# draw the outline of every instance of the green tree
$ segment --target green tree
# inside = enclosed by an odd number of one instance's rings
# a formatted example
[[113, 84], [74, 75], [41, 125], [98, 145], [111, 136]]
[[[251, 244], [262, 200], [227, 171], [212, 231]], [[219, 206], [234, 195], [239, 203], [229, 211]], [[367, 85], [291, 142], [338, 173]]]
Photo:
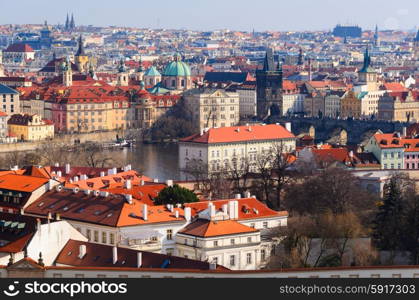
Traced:
[[167, 187], [160, 191], [160, 192], [156, 198], [154, 199], [154, 203], [157, 205], [174, 204], [172, 205], [179, 204], [195, 202], [198, 202], [199, 200], [195, 194], [191, 191], [187, 189], [175, 184], [175, 185]]
[[403, 233], [402, 224], [402, 208], [403, 194], [402, 179], [398, 176], [392, 176], [386, 184], [385, 183], [383, 200], [379, 205], [379, 209], [374, 222], [374, 235], [375, 241], [380, 249], [394, 251], [400, 249], [401, 243], [400, 239]]

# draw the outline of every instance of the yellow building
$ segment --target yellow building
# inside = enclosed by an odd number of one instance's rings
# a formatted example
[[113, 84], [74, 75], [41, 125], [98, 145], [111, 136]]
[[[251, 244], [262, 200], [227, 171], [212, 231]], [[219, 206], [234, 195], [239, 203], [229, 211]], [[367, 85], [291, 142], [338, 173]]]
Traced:
[[36, 141], [48, 139], [52, 139], [54, 136], [54, 124], [48, 120], [44, 120], [38, 115], [16, 114], [12, 115], [8, 122], [8, 127], [10, 135], [16, 136], [19, 140], [28, 141]]

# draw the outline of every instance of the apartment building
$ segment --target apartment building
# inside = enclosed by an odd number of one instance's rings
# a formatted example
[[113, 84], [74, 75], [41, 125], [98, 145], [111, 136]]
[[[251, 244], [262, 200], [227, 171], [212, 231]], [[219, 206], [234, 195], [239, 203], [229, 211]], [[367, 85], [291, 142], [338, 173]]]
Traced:
[[193, 89], [185, 92], [183, 96], [186, 104], [192, 113], [192, 120], [194, 127], [198, 132], [202, 131], [206, 128], [214, 128], [234, 126], [238, 124], [240, 116], [240, 107], [239, 94], [236, 92], [228, 92], [223, 89], [214, 89], [206, 88], [204, 89]]

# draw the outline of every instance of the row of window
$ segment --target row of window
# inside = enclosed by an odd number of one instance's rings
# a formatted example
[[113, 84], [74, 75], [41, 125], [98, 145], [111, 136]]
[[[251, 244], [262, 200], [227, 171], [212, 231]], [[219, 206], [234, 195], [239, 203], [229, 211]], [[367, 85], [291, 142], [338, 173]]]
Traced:
[[[395, 167], [396, 166], [392, 163], [391, 165], [390, 163], [390, 169], [394, 169]], [[398, 163], [397, 165], [397, 169], [401, 169], [401, 163]], [[385, 163], [384, 165], [384, 169], [388, 169], [388, 164]]]
[[[388, 155], [387, 151], [386, 153], [385, 151], [383, 155], [384, 159], [387, 159], [389, 155]], [[400, 152], [397, 153], [397, 158], [398, 158], [400, 159], [402, 155], [402, 153]], [[395, 152], [391, 152], [390, 155], [391, 158], [394, 158], [395, 156]]]
[[[111, 245], [115, 245], [115, 234], [113, 233], [109, 233], [109, 240], [108, 237], [108, 233], [106, 232], [101, 232], [101, 241], [99, 241], [99, 231], [95, 230], [93, 232], [93, 240], [92, 237], [92, 232], [90, 229], [86, 229], [86, 237], [88, 238], [89, 242], [92, 241], [96, 243], [108, 244], [109, 243]], [[77, 228], [78, 231], [82, 233], [82, 232], [81, 228]]]

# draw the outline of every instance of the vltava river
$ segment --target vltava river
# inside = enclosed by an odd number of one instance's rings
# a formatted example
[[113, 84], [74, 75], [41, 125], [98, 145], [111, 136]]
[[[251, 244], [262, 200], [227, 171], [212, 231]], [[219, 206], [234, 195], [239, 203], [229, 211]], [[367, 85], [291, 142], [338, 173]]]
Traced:
[[125, 164], [123, 165], [131, 164], [133, 169], [138, 170], [143, 174], [152, 178], [158, 178], [160, 182], [170, 179], [175, 180], [179, 180], [180, 174], [179, 175], [178, 156], [178, 145], [174, 143], [168, 144], [147, 144], [137, 143], [135, 147], [129, 148], [106, 150], [116, 161]]

